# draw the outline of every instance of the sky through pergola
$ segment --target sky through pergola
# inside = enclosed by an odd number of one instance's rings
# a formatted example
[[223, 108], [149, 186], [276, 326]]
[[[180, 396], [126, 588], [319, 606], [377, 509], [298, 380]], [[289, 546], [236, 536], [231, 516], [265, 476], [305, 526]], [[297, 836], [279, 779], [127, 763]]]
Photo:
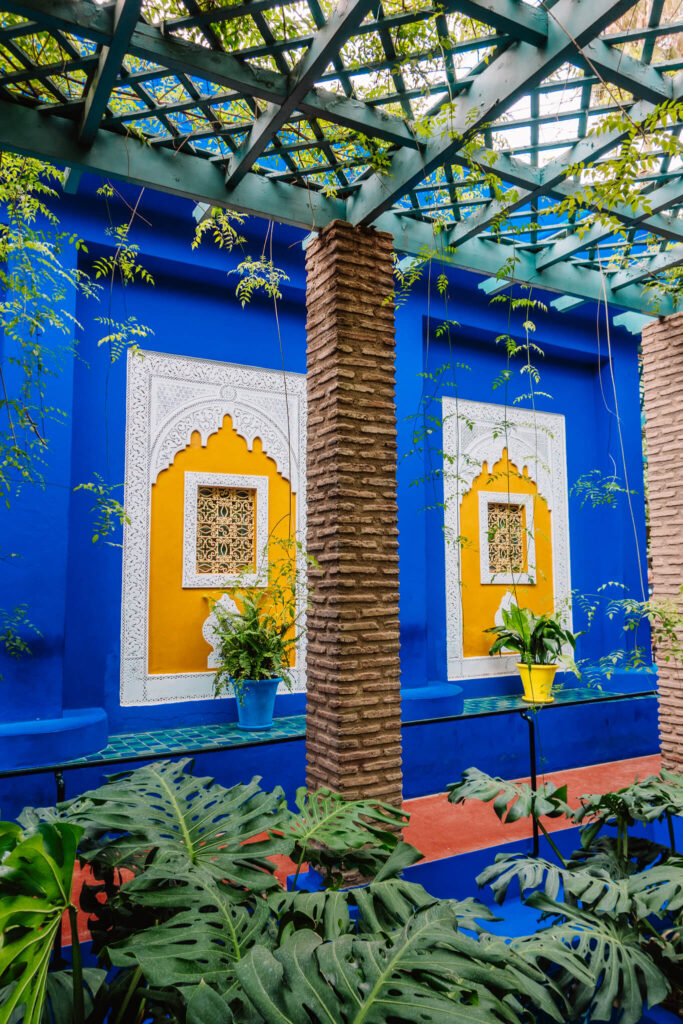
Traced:
[[[246, 0], [228, 5], [216, 0], [122, 0], [104, 5], [83, 0], [0, 1], [0, 147], [72, 167], [67, 188], [76, 189], [81, 172], [88, 171], [313, 229], [338, 218], [392, 232], [400, 254], [438, 253], [458, 266], [494, 276], [505, 265], [505, 276], [578, 299], [602, 298], [628, 309], [668, 314], [675, 300], [650, 290], [658, 277], [683, 264], [683, 183], [677, 105], [683, 94], [683, 3], [672, 0], [547, 0], [539, 4], [517, 0], [372, 0], [326, 3], [316, 0]], [[640, 150], [643, 171], [628, 196], [609, 205], [609, 217], [596, 218], [590, 200], [591, 167], [610, 169], [626, 142]], [[647, 141], [628, 138], [627, 124], [642, 124], [666, 103], [673, 112]]]

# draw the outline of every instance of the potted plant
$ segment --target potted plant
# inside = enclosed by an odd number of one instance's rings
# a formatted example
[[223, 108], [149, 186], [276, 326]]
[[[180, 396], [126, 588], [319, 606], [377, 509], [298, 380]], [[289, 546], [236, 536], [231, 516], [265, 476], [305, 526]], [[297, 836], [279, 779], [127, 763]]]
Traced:
[[215, 697], [230, 689], [236, 695], [239, 727], [250, 730], [264, 730], [272, 727], [276, 692], [281, 681], [291, 689], [291, 655], [303, 632], [302, 622], [307, 606], [307, 591], [305, 565], [315, 561], [304, 554], [297, 541], [282, 541], [282, 556], [267, 563], [268, 582], [266, 587], [241, 586], [239, 577], [230, 593], [240, 611], [227, 610], [218, 600], [211, 603], [217, 624], [214, 628], [215, 648], [219, 663], [213, 680]]
[[490, 649], [489, 654], [501, 654], [505, 651], [518, 651], [522, 659], [516, 664], [523, 684], [523, 700], [537, 705], [554, 701], [552, 690], [555, 673], [561, 664], [578, 674], [573, 658], [563, 654], [563, 646], [568, 645], [575, 651], [577, 635], [564, 627], [557, 614], [537, 615], [528, 608], [520, 608], [514, 604], [508, 609], [501, 609], [503, 623], [485, 630], [496, 637]]

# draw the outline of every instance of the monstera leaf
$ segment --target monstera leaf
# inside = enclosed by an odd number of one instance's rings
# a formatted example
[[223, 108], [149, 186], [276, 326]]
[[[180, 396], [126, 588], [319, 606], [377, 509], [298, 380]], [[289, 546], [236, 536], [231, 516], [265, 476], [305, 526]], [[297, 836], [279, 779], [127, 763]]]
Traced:
[[476, 879], [480, 887], [490, 883], [496, 903], [502, 903], [512, 882], [517, 880], [522, 895], [531, 890], [543, 889], [546, 895], [554, 901], [563, 891], [566, 896], [571, 896], [589, 908], [616, 914], [630, 913], [632, 902], [629, 895], [628, 878], [614, 879], [601, 869], [591, 871], [579, 868], [575, 869], [563, 868], [543, 858], [514, 853], [497, 855], [495, 863], [484, 870]]
[[550, 781], [544, 783], [534, 791], [527, 783], [517, 783], [490, 776], [476, 768], [469, 768], [463, 774], [462, 781], [448, 786], [448, 801], [457, 805], [471, 798], [485, 802], [493, 802], [493, 808], [499, 819], [505, 823], [513, 822], [531, 815], [540, 816], [557, 817], [573, 813], [567, 802], [567, 785], [558, 788]]
[[[587, 1014], [587, 1019], [593, 1021], [612, 1021], [616, 1006], [619, 1024], [637, 1024], [643, 1015], [645, 1005], [652, 1006], [661, 1002], [669, 993], [669, 985], [663, 973], [639, 943], [639, 935], [630, 922], [617, 921], [604, 914], [597, 914], [555, 901], [541, 893], [535, 893], [527, 899], [527, 904], [555, 918], [553, 925], [530, 936], [512, 939], [510, 943], [512, 949], [524, 958], [540, 965], [551, 962], [562, 969], [555, 982], [570, 995], [573, 1019]], [[583, 969], [577, 972], [576, 963], [566, 963], [563, 947], [583, 964]]]
[[314, 931], [325, 940], [334, 939], [353, 930], [351, 915], [353, 890], [323, 890], [315, 892], [294, 891], [271, 894], [267, 899], [278, 920], [280, 942], [296, 931], [304, 929]]
[[280, 934], [281, 940], [295, 930], [306, 928], [315, 932], [326, 941], [352, 932], [361, 935], [388, 936], [407, 924], [417, 912], [440, 903], [446, 904], [453, 910], [459, 928], [478, 933], [482, 931], [481, 922], [499, 920], [487, 906], [472, 898], [460, 901], [441, 901], [428, 893], [421, 885], [396, 878], [341, 891], [327, 890], [311, 893], [297, 891], [270, 895], [269, 901], [280, 922]]
[[381, 1024], [394, 1020], [409, 1024], [516, 1024], [527, 1017], [519, 998], [529, 1000], [558, 1022], [563, 1019], [554, 999], [557, 994], [541, 970], [510, 951], [504, 941], [496, 939], [484, 944], [459, 932], [455, 909], [446, 901], [416, 914], [406, 926], [389, 939], [347, 935], [325, 943], [312, 931], [299, 931], [274, 953], [257, 946], [236, 968], [239, 987], [222, 1000], [197, 989], [189, 1001], [187, 1024], [219, 1024], [230, 1021], [251, 1024]]
[[33, 835], [26, 836], [18, 825], [0, 822], [0, 849], [2, 857], [0, 876], [0, 976], [5, 984], [13, 986], [0, 1008], [0, 1024], [7, 1024], [17, 1007], [22, 1006], [24, 1024], [36, 1024], [40, 1021], [45, 999], [48, 968], [52, 949], [64, 912], [71, 907], [70, 898], [77, 846], [82, 830], [79, 826], [61, 823], [39, 823]]
[[658, 863], [663, 863], [670, 855], [670, 848], [641, 837], [630, 837], [628, 847], [628, 859], [624, 860], [619, 851], [616, 839], [610, 836], [600, 836], [586, 848], [582, 847], [572, 853], [568, 866], [573, 869], [584, 868], [595, 874], [603, 873], [606, 877], [622, 878], [641, 871]]
[[638, 781], [615, 792], [581, 796], [581, 806], [573, 812], [574, 821], [582, 824], [581, 841], [584, 848], [590, 847], [605, 825], [617, 828], [617, 854], [624, 863], [631, 857], [630, 847], [632, 840], [627, 831], [635, 822], [650, 823], [664, 818], [668, 819], [671, 849], [674, 854], [674, 834], [672, 817], [683, 815], [683, 776], [663, 769], [660, 776], [651, 776], [642, 781]]
[[223, 991], [232, 983], [235, 966], [255, 942], [268, 947], [274, 945], [277, 934], [273, 917], [267, 901], [259, 897], [237, 902], [235, 889], [218, 881], [202, 867], [191, 867], [177, 871], [171, 881], [165, 869], [151, 868], [124, 885], [121, 893], [135, 905], [151, 908], [163, 919], [160, 924], [134, 932], [125, 939], [108, 947], [108, 958], [115, 967], [126, 967], [139, 965], [148, 983], [159, 988], [174, 988], [206, 982]]
[[683, 910], [683, 858], [672, 858], [665, 863], [631, 876], [628, 880], [628, 893], [640, 918], [652, 914], [661, 918], [670, 915], [678, 920]]
[[[48, 973], [47, 977], [46, 994], [40, 1024], [74, 1024], [74, 984], [72, 972], [65, 970]], [[106, 971], [95, 968], [85, 968], [82, 972], [82, 981], [84, 996], [84, 1012], [86, 1017], [92, 1012], [96, 995], [106, 980]], [[25, 1020], [25, 1006], [17, 1006], [8, 1019], [7, 1024], [22, 1024]], [[4, 1006], [12, 993], [14, 985], [0, 990], [0, 1006]]]
[[190, 865], [200, 866], [217, 880], [226, 879], [236, 886], [261, 891], [278, 887], [272, 875], [274, 865], [264, 858], [273, 853], [287, 852], [288, 844], [274, 838], [242, 845], [268, 830], [281, 812], [284, 795], [279, 787], [271, 793], [261, 791], [256, 777], [248, 784], [225, 789], [210, 778], [194, 778], [187, 770], [192, 762], [185, 760], [174, 763], [162, 762], [111, 777], [106, 784], [73, 801], [66, 811], [68, 820], [99, 830], [100, 839], [89, 846], [84, 855], [87, 859], [108, 858], [119, 867], [128, 866], [138, 872], [151, 863], [158, 868], [164, 864], [170, 876]]
[[358, 932], [386, 934], [404, 925], [416, 910], [436, 902], [420, 885], [403, 881], [398, 877], [404, 868], [421, 859], [422, 855], [410, 844], [399, 842], [381, 868], [370, 885], [343, 890], [327, 889], [316, 892], [289, 891], [270, 895], [269, 902], [279, 920], [281, 938], [298, 928], [308, 928], [326, 939], [336, 938], [352, 929], [352, 919]]
[[339, 794], [326, 789], [310, 792], [303, 787], [297, 790], [296, 803], [299, 813], [287, 812], [273, 830], [273, 834], [289, 841], [300, 866], [305, 860], [322, 870], [328, 882], [341, 883], [343, 871], [358, 871], [369, 876], [376, 876], [398, 845], [400, 829], [407, 824], [409, 816], [391, 805], [370, 800], [347, 801]]
[[660, 776], [652, 776], [636, 782], [613, 793], [584, 795], [580, 798], [581, 806], [572, 813], [576, 822], [591, 822], [586, 828], [586, 845], [605, 824], [617, 825], [621, 820], [629, 825], [637, 821], [647, 823], [659, 820], [667, 815], [678, 816], [683, 815], [683, 775], [662, 769]]

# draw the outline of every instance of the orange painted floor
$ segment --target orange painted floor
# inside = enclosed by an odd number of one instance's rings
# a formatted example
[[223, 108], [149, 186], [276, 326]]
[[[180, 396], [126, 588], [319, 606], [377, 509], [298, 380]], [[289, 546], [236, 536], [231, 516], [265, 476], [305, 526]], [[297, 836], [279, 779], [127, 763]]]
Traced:
[[[500, 822], [490, 804], [472, 801], [456, 806], [448, 803], [446, 794], [437, 794], [405, 801], [403, 808], [411, 814], [410, 824], [404, 831], [404, 839], [418, 848], [424, 855], [426, 860], [435, 860], [470, 851], [492, 847], [531, 835], [530, 823], [527, 819], [506, 825]], [[568, 783], [568, 801], [571, 806], [578, 806], [581, 794], [613, 791], [660, 771], [661, 763], [660, 754], [585, 767], [539, 776], [539, 782], [549, 780], [559, 786]], [[572, 827], [565, 819], [543, 819], [545, 827], [550, 831]]]

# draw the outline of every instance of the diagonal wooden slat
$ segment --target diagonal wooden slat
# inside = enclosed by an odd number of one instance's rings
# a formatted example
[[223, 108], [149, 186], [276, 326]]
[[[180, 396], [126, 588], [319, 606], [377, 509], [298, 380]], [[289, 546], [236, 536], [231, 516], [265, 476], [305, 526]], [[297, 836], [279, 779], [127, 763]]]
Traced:
[[554, 71], [581, 46], [633, 5], [632, 0], [620, 0], [616, 3], [600, 0], [578, 4], [573, 0], [561, 0], [553, 10], [554, 16], [549, 22], [547, 43], [539, 49], [530, 43], [520, 42], [509, 48], [473, 81], [464, 102], [457, 105], [446, 131], [446, 138], [430, 145], [420, 155], [400, 150], [395, 155], [386, 174], [375, 174], [351, 200], [349, 206], [349, 217], [353, 224], [370, 224], [406, 191], [454, 155], [476, 131], [504, 111], [520, 96]]
[[[555, 242], [538, 255], [536, 263], [538, 269], [542, 270], [566, 260], [570, 257], [612, 237], [615, 229], [608, 225], [598, 224], [588, 230], [581, 236], [575, 232], [562, 239]], [[683, 178], [679, 178], [643, 196], [647, 203], [647, 209], [641, 207], [639, 211], [632, 211], [629, 221], [630, 227], [648, 227], [652, 216], [683, 202]], [[683, 242], [683, 221], [680, 223], [680, 237]]]
[[538, 46], [546, 45], [548, 31], [548, 18], [546, 10], [541, 6], [533, 6], [520, 0], [442, 0], [441, 5], [445, 12], [458, 11], [494, 28], [503, 33]]
[[594, 39], [582, 46], [582, 53], [573, 58], [577, 63], [586, 68], [587, 72], [596, 71], [608, 81], [631, 93], [637, 98], [656, 104], [672, 99], [672, 80], [653, 67], [631, 57], [625, 52], [607, 44], [602, 39]]
[[229, 162], [226, 174], [226, 185], [230, 188], [239, 183], [314, 85], [320, 75], [366, 16], [373, 4], [373, 0], [342, 0], [335, 9], [323, 28], [316, 35], [312, 44], [292, 78], [287, 94], [279, 104], [270, 106], [255, 122], [246, 142]]
[[683, 265], [683, 244], [679, 244], [658, 254], [651, 258], [643, 260], [625, 270], [617, 272], [610, 277], [610, 285], [612, 292], [616, 295], [628, 287], [636, 286], [649, 279], [653, 279], [665, 271]]
[[[671, 77], [683, 64], [662, 51], [662, 37], [683, 29], [679, 22], [664, 23], [665, 0], [652, 0], [645, 26], [619, 23], [604, 31], [631, 3], [576, 0], [447, 0], [432, 7], [386, 13], [380, 0], [374, 0], [349, 32], [334, 40], [335, 27], [349, 15], [345, 6], [326, 19], [318, 0], [307, 0], [309, 14], [300, 22], [284, 13], [287, 0], [246, 0], [208, 7], [199, 0], [181, 0], [170, 20], [153, 25], [131, 14], [124, 29], [122, 18], [136, 0], [0, 0], [0, 11], [20, 14], [27, 22], [0, 26], [0, 42], [11, 70], [0, 78], [0, 98], [25, 121], [40, 108], [33, 155], [58, 158], [73, 168], [67, 190], [88, 169], [143, 181], [152, 187], [314, 228], [335, 217], [376, 223], [395, 232], [398, 246], [410, 252], [433, 243], [436, 219], [453, 223], [438, 234], [438, 246], [457, 243], [456, 264], [492, 276], [511, 250], [520, 262], [517, 279], [582, 297], [596, 296], [601, 283], [600, 264], [617, 257], [632, 262], [627, 271], [611, 272], [610, 298], [630, 309], [647, 302], [639, 283], [678, 258], [668, 246], [683, 241], [683, 191], [669, 152], [653, 153], [654, 166], [640, 180], [653, 210], [621, 205], [612, 211], [626, 229], [620, 234], [600, 225], [578, 238], [578, 213], [547, 215], [555, 202], [582, 189], [571, 165], [599, 165], [629, 134], [624, 124], [611, 131], [587, 135], [596, 118], [623, 109], [636, 122], [650, 115], [661, 101], [682, 98], [681, 80]], [[225, 52], [221, 27], [241, 17], [251, 18], [253, 41], [239, 53]], [[368, 171], [369, 150], [359, 135], [391, 145], [389, 175]], [[541, 167], [544, 152], [557, 147], [552, 125], [577, 123], [563, 153]], [[452, 38], [453, 15], [458, 12], [490, 28], [472, 37]], [[126, 125], [156, 119], [163, 130], [148, 129], [147, 147], [125, 137]], [[122, 111], [107, 99], [123, 80], [138, 109]], [[422, 61], [433, 93], [425, 125], [413, 126], [410, 112], [426, 106]], [[465, 156], [462, 141], [480, 129], [490, 152]], [[178, 80], [186, 94], [166, 103], [158, 85], [169, 74]], [[373, 56], [366, 64], [345, 61], [347, 39], [361, 53], [366, 38]], [[486, 174], [520, 194], [492, 201]], [[352, 145], [331, 138], [326, 121], [358, 134]], [[365, 92], [365, 77], [376, 75], [381, 83], [363, 101], [351, 95], [354, 86]], [[8, 147], [31, 151], [22, 127], [15, 135], [7, 128]], [[135, 167], [124, 176], [119, 144], [133, 148]], [[648, 231], [655, 256], [633, 263]], [[85, 100], [70, 87], [85, 70], [89, 76]], [[512, 149], [500, 148], [509, 131], [527, 132]], [[525, 96], [528, 110], [501, 117], [511, 104]], [[45, 32], [53, 37], [46, 49], [25, 37]], [[145, 63], [140, 69], [121, 71], [126, 54]], [[217, 107], [238, 100], [243, 109], [234, 117]], [[205, 46], [181, 38], [187, 30], [201, 31]], [[436, 26], [441, 52], [424, 46]], [[321, 194], [322, 183], [337, 188], [342, 200]], [[98, 46], [95, 54], [77, 48], [79, 37]], [[494, 238], [491, 227], [503, 211], [507, 220]], [[641, 60], [630, 57], [631, 47], [642, 41]], [[55, 63], [53, 43], [62, 49], [64, 65]], [[304, 59], [291, 69], [296, 50], [305, 50]], [[666, 130], [674, 138], [681, 126], [670, 122]], [[443, 104], [457, 104], [449, 122]], [[84, 126], [83, 146], [76, 145], [79, 124]], [[90, 136], [98, 152], [85, 157]], [[453, 55], [465, 55], [464, 74]], [[109, 151], [115, 171], [103, 165]], [[405, 49], [402, 31], [415, 45]], [[331, 81], [337, 92], [320, 88]]]
[[139, 18], [142, 0], [117, 0], [113, 14], [112, 37], [110, 44], [103, 47], [99, 56], [98, 67], [87, 91], [80, 129], [80, 139], [88, 145], [94, 138], [102, 118], [106, 110], [113, 87], [120, 70], [134, 30]]

